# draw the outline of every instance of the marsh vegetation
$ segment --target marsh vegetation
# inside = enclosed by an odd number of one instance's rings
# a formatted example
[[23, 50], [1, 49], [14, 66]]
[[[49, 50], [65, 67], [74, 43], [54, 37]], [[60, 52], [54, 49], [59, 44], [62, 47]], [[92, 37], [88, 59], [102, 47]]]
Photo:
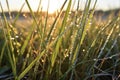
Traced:
[[[95, 9], [96, 1], [91, 11], [91, 8], [90, 10], [91, 0], [86, 1], [85, 9], [84, 9], [81, 14], [79, 10], [79, 5], [75, 11], [73, 16], [71, 9], [72, 0], [66, 0], [58, 13], [54, 15], [54, 17], [49, 15], [47, 11], [44, 15], [44, 17], [40, 10], [37, 11], [39, 12], [34, 13], [31, 8], [28, 2], [28, 0], [24, 0], [29, 8], [30, 12], [30, 16], [25, 14], [23, 14], [23, 18], [20, 17], [22, 9], [24, 5], [22, 6], [20, 10], [14, 17], [14, 18], [8, 20], [3, 8], [1, 4], [0, 5], [2, 12], [2, 18], [0, 18], [0, 80], [119, 80], [120, 74], [120, 17], [119, 13], [115, 16], [113, 18], [113, 14], [109, 15], [109, 16], [103, 23], [100, 17], [102, 15], [99, 15], [99, 18], [95, 18]], [[67, 7], [63, 14], [63, 9], [66, 4], [68, 6]], [[68, 4], [65, 3], [68, 1]], [[11, 16], [10, 13], [9, 16]], [[78, 3], [80, 2], [79, 0]]]

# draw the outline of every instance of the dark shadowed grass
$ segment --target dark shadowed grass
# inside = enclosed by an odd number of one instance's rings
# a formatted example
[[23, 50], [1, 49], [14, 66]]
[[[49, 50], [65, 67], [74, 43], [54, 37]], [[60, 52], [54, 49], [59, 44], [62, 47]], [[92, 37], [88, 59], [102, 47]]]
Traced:
[[[78, 6], [73, 16], [72, 13], [71, 9], [72, 5], [72, 0], [65, 0], [65, 1], [60, 10], [56, 16], [54, 16], [54, 20], [50, 22], [50, 17], [48, 11], [44, 18], [42, 18], [42, 14], [40, 9], [39, 8], [41, 4], [41, 0], [40, 1], [38, 6], [37, 15], [33, 12], [30, 5], [29, 4], [28, 0], [24, 0], [27, 5], [30, 11], [32, 22], [28, 25], [30, 26], [25, 26], [23, 27], [28, 27], [28, 30], [25, 30], [18, 28], [17, 23], [19, 20], [21, 11], [24, 6], [24, 3], [14, 19], [8, 20], [4, 13], [4, 10], [1, 4], [0, 4], [2, 12], [3, 18], [0, 22], [1, 23], [0, 32], [0, 79], [4, 80], [25, 80], [80, 80], [109, 80], [113, 79], [119, 80], [120, 70], [119, 66], [120, 66], [119, 58], [120, 54], [120, 17], [118, 16], [111, 18], [103, 24], [98, 24], [98, 23], [94, 18], [95, 7], [97, 0], [96, 0], [92, 9], [92, 11], [90, 8], [91, 4], [91, 0], [88, 0], [82, 13], [79, 12], [79, 5], [80, 1], [78, 0]], [[8, 8], [10, 17], [11, 16], [9, 6], [9, 4], [8, 0], [6, 0], [6, 1]], [[66, 10], [63, 16], [63, 9], [66, 4], [67, 6]], [[48, 7], [47, 12], [49, 9], [49, 4]]]

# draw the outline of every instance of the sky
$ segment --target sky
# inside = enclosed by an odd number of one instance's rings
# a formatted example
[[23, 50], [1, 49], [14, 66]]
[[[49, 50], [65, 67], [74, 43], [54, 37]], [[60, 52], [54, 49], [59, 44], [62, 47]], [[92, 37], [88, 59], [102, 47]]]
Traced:
[[[107, 10], [116, 8], [120, 8], [120, 0], [98, 0], [97, 2], [96, 9], [101, 10]], [[65, 0], [41, 0], [41, 5], [43, 11], [46, 11], [47, 10], [48, 2], [49, 1], [49, 13], [51, 13], [55, 11], [60, 9], [60, 8], [64, 2]], [[22, 5], [25, 1], [26, 0], [8, 0], [9, 4], [10, 10], [15, 11], [19, 11]], [[39, 2], [40, 0], [28, 0], [30, 4], [30, 6], [31, 6], [33, 11], [36, 11], [39, 4]], [[9, 10], [8, 9], [6, 4], [6, 0], [0, 0], [1, 3], [4, 10], [5, 11]], [[85, 1], [87, 0], [80, 0], [80, 6], [82, 10], [85, 5]], [[23, 9], [23, 11], [29, 11], [29, 10], [26, 4], [25, 5]], [[78, 6], [76, 5], [78, 0], [72, 0], [75, 1], [75, 6], [74, 7]], [[93, 4], [95, 0], [92, 0], [92, 2]], [[0, 7], [0, 11], [1, 13], [1, 9]]]

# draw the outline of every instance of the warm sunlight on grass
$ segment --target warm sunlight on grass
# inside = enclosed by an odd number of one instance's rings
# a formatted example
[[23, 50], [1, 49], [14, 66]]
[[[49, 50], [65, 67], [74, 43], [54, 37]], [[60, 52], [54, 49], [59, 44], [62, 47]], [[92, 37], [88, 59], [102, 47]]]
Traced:
[[[56, 0], [52, 1], [53, 0], [41, 0], [44, 2], [37, 3], [41, 5], [34, 9], [33, 6], [37, 4], [29, 3], [30, 0], [24, 0], [26, 5], [30, 12], [22, 12], [24, 4], [21, 6], [20, 10], [15, 12], [11, 12], [8, 2], [10, 0], [3, 0], [7, 3], [7, 7], [10, 12], [5, 12], [0, 0], [0, 8], [1, 12], [0, 17], [0, 80], [120, 80], [120, 14], [120, 10], [110, 11], [106, 12], [100, 11], [95, 11], [97, 0], [94, 3], [92, 9], [90, 7], [93, 0], [87, 0], [84, 10], [79, 9], [82, 7], [78, 6], [74, 12], [72, 9], [73, 0], [67, 0], [63, 1], [61, 9]], [[52, 13], [60, 9], [59, 13], [47, 14]], [[76, 0], [78, 5], [81, 3], [81, 0]], [[34, 10], [38, 10], [39, 11], [34, 12]], [[47, 9], [48, 13], [45, 12]], [[49, 2], [49, 7], [48, 5]]]
[[47, 11], [47, 7], [48, 9], [48, 13], [50, 13], [50, 14], [55, 12], [60, 9], [61, 5], [59, 0], [42, 0], [41, 3], [41, 4], [43, 11]]

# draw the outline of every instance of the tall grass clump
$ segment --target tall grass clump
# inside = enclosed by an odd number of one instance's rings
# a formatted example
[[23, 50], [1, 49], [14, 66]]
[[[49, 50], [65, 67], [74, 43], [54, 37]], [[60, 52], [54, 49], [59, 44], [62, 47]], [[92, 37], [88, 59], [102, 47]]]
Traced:
[[[0, 2], [0, 7], [2, 11], [1, 14], [2, 15], [0, 19], [0, 80], [119, 80], [120, 74], [120, 58], [119, 60], [120, 52], [120, 18], [119, 13], [116, 17], [111, 18], [104, 23], [102, 25], [102, 20], [100, 25], [94, 18], [95, 7], [97, 2], [97, 0], [95, 0], [93, 7], [92, 4], [92, 0], [87, 0], [83, 11], [81, 12], [79, 11], [81, 2], [82, 1], [78, 0], [77, 5], [78, 3], [76, 10], [72, 12], [72, 7], [74, 7], [73, 2], [73, 0], [65, 0], [59, 11], [56, 16], [54, 16], [52, 21], [51, 22], [51, 17], [49, 17], [49, 4], [48, 6], [46, 14], [45, 13], [43, 18], [43, 16], [41, 6], [41, 1], [43, 0], [40, 0], [37, 11], [33, 12], [32, 8], [29, 3], [29, 0], [25, 0], [25, 2], [15, 17], [15, 18], [12, 17], [9, 5], [9, 0], [5, 0], [8, 8], [10, 19], [5, 15], [4, 8], [3, 8], [1, 3]], [[24, 6], [24, 4], [27, 4], [28, 8], [29, 8], [30, 16], [25, 16], [27, 21], [29, 22], [29, 25], [22, 25], [23, 27], [20, 26], [20, 15]], [[66, 10], [64, 11], [65, 6], [67, 6]], [[24, 24], [24, 21], [22, 21], [22, 24]], [[90, 8], [92, 5], [92, 9]]]

